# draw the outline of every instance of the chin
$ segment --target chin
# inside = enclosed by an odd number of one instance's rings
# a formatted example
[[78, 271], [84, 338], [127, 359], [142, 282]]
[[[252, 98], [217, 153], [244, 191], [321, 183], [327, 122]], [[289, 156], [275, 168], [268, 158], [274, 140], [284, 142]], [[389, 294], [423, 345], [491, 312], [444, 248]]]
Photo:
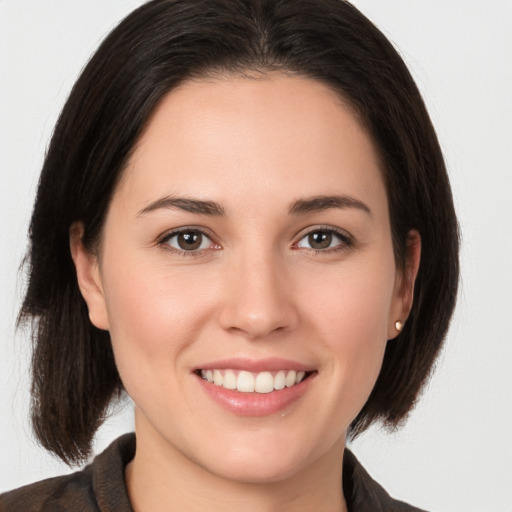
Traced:
[[[211, 473], [232, 482], [260, 484], [279, 483], [298, 475], [307, 469], [314, 467], [316, 462], [328, 457], [330, 453], [338, 452], [338, 446], [344, 447], [344, 440], [340, 439], [332, 443], [312, 443], [306, 439], [291, 435], [291, 433], [276, 435], [262, 429], [257, 435], [239, 436], [233, 436], [228, 447], [223, 439], [217, 444], [213, 442], [200, 453], [200, 460], [195, 460]], [[211, 446], [217, 446], [212, 451]]]
[[209, 471], [225, 480], [241, 483], [262, 484], [278, 483], [288, 479], [301, 471], [306, 464], [302, 461], [291, 459], [290, 460], [286, 457], [272, 457], [270, 460], [255, 453], [254, 457], [246, 457], [239, 459], [225, 460], [220, 464], [211, 465]]

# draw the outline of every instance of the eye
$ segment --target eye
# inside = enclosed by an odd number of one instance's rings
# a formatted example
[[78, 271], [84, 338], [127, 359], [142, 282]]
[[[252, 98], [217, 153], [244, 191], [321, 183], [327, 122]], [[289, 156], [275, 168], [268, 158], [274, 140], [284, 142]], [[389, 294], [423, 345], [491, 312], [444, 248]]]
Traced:
[[296, 245], [296, 247], [309, 249], [317, 251], [340, 250], [350, 247], [352, 244], [351, 240], [349, 236], [333, 229], [329, 229], [316, 229], [303, 236]]
[[179, 231], [170, 233], [160, 240], [160, 244], [168, 246], [172, 249], [181, 253], [194, 253], [209, 249], [216, 249], [220, 247], [212, 241], [210, 237], [206, 235], [203, 231], [196, 229], [186, 229]]

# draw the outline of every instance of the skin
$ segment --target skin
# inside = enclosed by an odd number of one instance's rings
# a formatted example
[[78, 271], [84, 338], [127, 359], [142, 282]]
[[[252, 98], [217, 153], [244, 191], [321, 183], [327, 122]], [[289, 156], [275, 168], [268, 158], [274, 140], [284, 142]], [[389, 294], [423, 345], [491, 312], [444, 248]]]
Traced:
[[[365, 403], [378, 377], [387, 340], [396, 336], [395, 321], [404, 321], [409, 313], [420, 250], [419, 235], [412, 233], [406, 276], [395, 267], [386, 192], [375, 147], [353, 113], [327, 86], [310, 79], [273, 74], [255, 79], [236, 77], [188, 82], [168, 94], [156, 110], [138, 144], [113, 197], [97, 254], [87, 253], [81, 242], [82, 225], [78, 224], [71, 229], [71, 248], [82, 293], [88, 305], [91, 320], [98, 328], [109, 329], [120, 376], [136, 407], [137, 452], [125, 475], [135, 511], [185, 510], [346, 511], [340, 481], [347, 428]], [[235, 357], [257, 360], [270, 357], [287, 358], [316, 369], [303, 395], [283, 411], [258, 417], [245, 417], [226, 410], [208, 396], [194, 370], [208, 362]], [[339, 206], [292, 214], [289, 206], [299, 200], [335, 195], [352, 198], [364, 205]], [[166, 196], [218, 202], [225, 215], [194, 213], [159, 203]], [[182, 227], [201, 228], [208, 236], [197, 251], [179, 252], [176, 237], [164, 240], [166, 234]], [[339, 230], [327, 248], [312, 248], [309, 233]]]

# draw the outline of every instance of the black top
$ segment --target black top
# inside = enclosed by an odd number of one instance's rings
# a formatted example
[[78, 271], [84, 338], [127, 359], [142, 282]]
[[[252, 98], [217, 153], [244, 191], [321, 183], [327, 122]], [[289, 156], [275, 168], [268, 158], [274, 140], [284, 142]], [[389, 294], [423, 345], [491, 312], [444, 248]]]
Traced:
[[[128, 496], [124, 475], [126, 465], [133, 459], [135, 452], [135, 434], [126, 434], [117, 439], [101, 454], [96, 457], [93, 462], [80, 471], [68, 475], [47, 479], [0, 495], [0, 512], [133, 512]], [[406, 504], [392, 499], [381, 486], [373, 480], [349, 450], [345, 450], [343, 466], [343, 489], [349, 512], [425, 512]]]

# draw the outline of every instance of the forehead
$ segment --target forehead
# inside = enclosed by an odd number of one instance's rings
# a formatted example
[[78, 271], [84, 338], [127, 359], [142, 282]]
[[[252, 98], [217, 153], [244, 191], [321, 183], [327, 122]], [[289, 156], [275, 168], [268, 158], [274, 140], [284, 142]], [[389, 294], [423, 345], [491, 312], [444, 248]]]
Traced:
[[153, 114], [133, 152], [118, 189], [129, 191], [141, 201], [152, 200], [155, 193], [200, 194], [219, 201], [238, 199], [246, 201], [249, 196], [268, 201], [307, 195], [323, 194], [333, 191], [365, 196], [385, 193], [378, 159], [373, 143], [353, 112], [331, 88], [315, 80], [276, 73], [257, 78], [235, 77], [220, 79], [188, 81], [166, 95]]

